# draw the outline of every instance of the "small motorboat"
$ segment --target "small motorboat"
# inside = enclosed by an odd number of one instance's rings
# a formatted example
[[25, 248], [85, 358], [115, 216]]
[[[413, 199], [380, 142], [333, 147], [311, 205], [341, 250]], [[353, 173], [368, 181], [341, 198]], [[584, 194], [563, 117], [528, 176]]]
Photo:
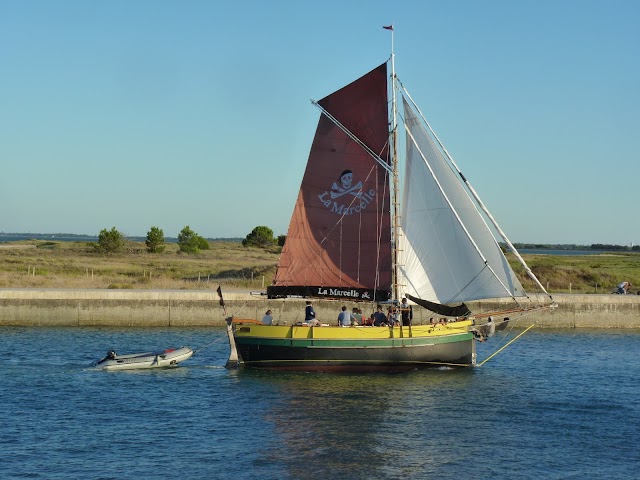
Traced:
[[177, 349], [169, 349], [159, 352], [151, 352], [132, 354], [119, 355], [113, 350], [109, 351], [106, 357], [95, 363], [95, 367], [107, 370], [126, 370], [175, 367], [180, 363], [188, 359], [193, 355], [194, 351], [187, 347], [182, 347]]

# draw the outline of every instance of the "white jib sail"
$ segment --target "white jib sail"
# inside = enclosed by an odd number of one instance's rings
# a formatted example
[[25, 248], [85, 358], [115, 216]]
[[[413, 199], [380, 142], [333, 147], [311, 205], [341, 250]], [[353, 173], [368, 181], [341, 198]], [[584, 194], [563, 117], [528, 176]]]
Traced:
[[402, 222], [400, 274], [404, 292], [423, 299], [439, 303], [452, 303], [464, 301], [491, 298], [524, 296], [525, 292], [487, 225], [463, 185], [459, 176], [451, 167], [423, 124], [403, 97], [406, 133], [406, 171], [404, 180]]

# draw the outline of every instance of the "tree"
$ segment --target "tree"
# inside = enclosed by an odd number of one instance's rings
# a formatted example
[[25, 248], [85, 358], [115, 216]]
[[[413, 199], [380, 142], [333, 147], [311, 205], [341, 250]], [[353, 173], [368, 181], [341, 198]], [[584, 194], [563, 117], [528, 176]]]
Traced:
[[179, 234], [178, 237], [179, 252], [186, 253], [198, 253], [200, 249], [208, 249], [209, 247], [208, 242], [202, 237], [192, 230], [191, 230], [189, 226], [185, 226]]
[[147, 251], [150, 253], [160, 253], [164, 251], [165, 247], [164, 243], [165, 241], [163, 230], [153, 225], [147, 234], [147, 237], [145, 242], [147, 246]]
[[277, 242], [278, 246], [283, 247], [285, 243], [286, 239], [286, 235], [282, 234], [277, 237]]
[[275, 244], [277, 240], [274, 237], [273, 231], [269, 228], [265, 226], [257, 226], [246, 237], [242, 242], [243, 246], [254, 246], [258, 247], [263, 248], [269, 247]]
[[101, 230], [98, 236], [98, 243], [96, 248], [101, 252], [106, 253], [113, 253], [121, 251], [124, 245], [124, 238], [122, 234], [113, 226], [109, 232], [106, 228]]

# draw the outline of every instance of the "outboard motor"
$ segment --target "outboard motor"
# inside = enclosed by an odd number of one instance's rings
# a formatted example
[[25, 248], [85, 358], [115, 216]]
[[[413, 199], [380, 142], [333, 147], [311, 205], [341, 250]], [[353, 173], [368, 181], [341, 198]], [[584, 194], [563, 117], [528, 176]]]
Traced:
[[108, 360], [115, 360], [117, 356], [117, 353], [113, 350], [111, 350], [107, 352], [106, 357], [98, 361], [93, 363], [93, 366], [97, 366]]
[[113, 350], [111, 350], [107, 352], [106, 357], [94, 363], [94, 367], [95, 366], [99, 365], [106, 361], [111, 360], [115, 360], [117, 356], [117, 353]]

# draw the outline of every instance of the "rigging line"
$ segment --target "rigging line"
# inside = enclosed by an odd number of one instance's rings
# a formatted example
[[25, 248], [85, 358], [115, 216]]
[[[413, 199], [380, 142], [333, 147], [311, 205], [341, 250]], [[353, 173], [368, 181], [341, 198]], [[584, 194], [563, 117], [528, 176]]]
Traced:
[[[495, 348], [500, 347], [507, 339], [511, 334], [513, 330], [516, 326], [515, 324], [525, 316], [528, 312], [524, 312], [517, 318], [512, 318], [514, 319], [509, 318], [509, 323], [504, 331], [505, 332], [496, 332], [495, 336], [500, 338]], [[490, 316], [497, 316], [498, 313], [502, 316], [505, 312], [496, 312], [496, 315], [489, 315], [483, 314], [482, 317], [476, 316], [474, 318], [482, 318]]]
[[495, 352], [478, 365], [476, 366], [480, 367], [485, 363], [495, 356], [511, 344], [517, 340], [529, 330], [535, 326], [535, 324], [532, 324], [517, 336], [510, 341], [501, 348]]
[[[380, 195], [376, 195], [376, 239], [376, 259], [374, 285], [374, 294], [373, 299], [375, 300], [380, 282], [380, 258], [382, 239], [381, 239], [384, 214], [384, 204], [386, 188], [386, 181], [383, 185], [382, 197], [383, 201], [381, 209], [379, 203]], [[379, 173], [375, 168], [375, 185], [380, 186]], [[383, 153], [388, 144], [388, 140], [382, 148]]]
[[470, 234], [450, 200], [446, 194], [440, 182], [437, 178], [425, 156], [408, 126], [405, 119], [404, 125], [406, 134], [410, 137], [415, 147], [428, 169], [443, 197], [454, 215], [455, 218], [467, 237], [482, 260], [487, 267], [509, 295], [510, 297], [515, 298], [508, 288], [499, 277], [493, 269], [488, 263], [488, 259], [483, 255], [475, 241]]
[[[245, 300], [245, 301], [231, 316], [233, 317], [237, 315], [242, 309], [243, 308], [247, 305], [248, 301], [249, 300]], [[226, 315], [226, 307], [225, 309], [225, 317]]]
[[[358, 263], [357, 268], [357, 276], [356, 280], [359, 285], [360, 283], [361, 261], [362, 260], [361, 256], [362, 252], [361, 250], [362, 244], [362, 222], [363, 210], [361, 209], [358, 216], [359, 223], [358, 224], [358, 255], [357, 259]], [[365, 178], [365, 182], [369, 180], [373, 171], [375, 170], [375, 164], [373, 164], [371, 169]], [[352, 200], [355, 201], [356, 197]]]
[[[378, 196], [376, 196], [376, 236], [376, 260], [374, 281], [373, 288], [373, 298], [375, 299], [377, 295], [377, 289], [379, 282], [379, 263], [381, 243], [381, 223], [378, 206]], [[377, 185], [379, 184], [378, 174], [376, 171], [376, 176], [375, 180]]]
[[[471, 285], [477, 278], [479, 278], [482, 273], [488, 265], [485, 263], [483, 268], [478, 271], [476, 275], [469, 280], [462, 288], [458, 287], [459, 293], [452, 298], [446, 301], [440, 303], [446, 304], [460, 301], [463, 302], [467, 301], [462, 295], [465, 289]], [[484, 286], [487, 282], [486, 281], [480, 286]]]
[[[383, 184], [383, 188], [382, 203], [378, 211], [379, 215], [377, 216], [378, 226], [378, 245], [376, 261], [376, 288], [379, 288], [381, 283], [380, 274], [380, 258], [382, 246], [382, 237], [385, 213], [386, 213], [386, 207], [385, 207], [387, 196], [387, 189], [388, 181], [386, 179]], [[379, 196], [376, 196], [376, 204], [378, 207]], [[388, 172], [387, 172], [385, 177], [388, 179]], [[376, 170], [376, 177], [379, 173]]]
[[344, 224], [342, 220], [344, 218], [344, 214], [340, 219], [339, 226], [339, 269], [338, 273], [339, 279], [340, 284], [342, 284], [343, 279], [342, 281], [343, 270], [342, 266], [343, 252], [343, 228]]
[[355, 135], [350, 131], [332, 115], [315, 101], [311, 100], [312, 104], [313, 104], [337, 126], [348, 136], [355, 142], [359, 145], [386, 170], [390, 172], [392, 171], [391, 167], [378, 155], [369, 147]]
[[358, 216], [358, 240], [357, 263], [357, 275], [356, 280], [359, 285], [360, 283], [361, 262], [362, 258], [361, 244], [362, 234], [362, 209]]
[[227, 340], [227, 337], [225, 336], [218, 338], [211, 342], [197, 349], [195, 349], [193, 350], [194, 354], [195, 354], [209, 347], [214, 344], [219, 342], [223, 340]]
[[[497, 348], [505, 342], [512, 332], [515, 327], [516, 329], [516, 324], [526, 316], [532, 313], [532, 311], [527, 311], [521, 313], [517, 318], [509, 319], [509, 324], [503, 334], [501, 331], [500, 340], [496, 346]], [[497, 337], [497, 332], [496, 335]]]
[[436, 134], [407, 90], [399, 79], [398, 80], [404, 92], [409, 98], [423, 120], [448, 159], [455, 168], [462, 180], [478, 203], [479, 206], [487, 216], [507, 245], [511, 251], [521, 264], [525, 270], [527, 274], [550, 299], [554, 303], [553, 297], [547, 291], [529, 267], [488, 210], [473, 187], [471, 185], [461, 171], [454, 160]]

